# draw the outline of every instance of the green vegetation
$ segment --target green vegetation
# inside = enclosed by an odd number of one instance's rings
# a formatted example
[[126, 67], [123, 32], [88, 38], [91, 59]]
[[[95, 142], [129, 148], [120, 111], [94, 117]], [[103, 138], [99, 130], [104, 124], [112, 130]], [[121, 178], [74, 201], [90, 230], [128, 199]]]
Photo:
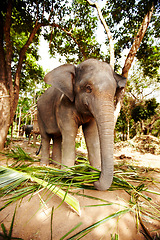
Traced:
[[[77, 159], [78, 164], [71, 168], [67, 168], [67, 171], [51, 167], [41, 167], [33, 165], [33, 158], [29, 159], [27, 153], [24, 157], [24, 151], [18, 147], [18, 155], [16, 150], [9, 154], [7, 152], [7, 157], [13, 158], [12, 165], [7, 167], [1, 166], [0, 169], [0, 186], [1, 192], [0, 197], [3, 197], [4, 205], [0, 208], [1, 211], [10, 204], [23, 198], [28, 195], [32, 196], [41, 189], [46, 189], [46, 193], [51, 192], [45, 201], [56, 193], [62, 200], [59, 206], [64, 202], [65, 202], [80, 215], [80, 210], [79, 203], [74, 196], [79, 195], [87, 198], [91, 198], [97, 200], [98, 198], [87, 195], [81, 194], [74, 189], [90, 189], [95, 190], [92, 183], [97, 180], [98, 180], [100, 172], [89, 165], [87, 161], [81, 159], [79, 164]], [[148, 170], [148, 176], [142, 174], [143, 170], [128, 165], [127, 167], [120, 164], [115, 166], [114, 177], [112, 185], [109, 190], [110, 191], [120, 190], [126, 192], [130, 197], [130, 201], [127, 203], [124, 202], [123, 210], [118, 211], [91, 225], [74, 235], [68, 239], [80, 239], [98, 226], [111, 219], [122, 215], [128, 212], [134, 213], [137, 217], [137, 225], [139, 224], [145, 228], [142, 216], [160, 221], [160, 209], [156, 202], [154, 202], [152, 198], [147, 196], [146, 193], [150, 193], [160, 195], [160, 192], [150, 190], [150, 185], [156, 181], [151, 177], [149, 172], [153, 170]], [[103, 203], [99, 204], [85, 206], [90, 207], [109, 206], [118, 203], [110, 202], [102, 199], [98, 199]], [[82, 224], [78, 224], [64, 236], [66, 236], [72, 232]], [[25, 161], [22, 161], [23, 157]]]
[[116, 128], [116, 137], [117, 135], [116, 141], [119, 140], [127, 140], [130, 138], [132, 138], [137, 135], [148, 135], [150, 134], [156, 137], [160, 137], [160, 131], [158, 121], [159, 123], [160, 117], [160, 105], [156, 100], [155, 98], [140, 100], [136, 100], [132, 98], [127, 96], [129, 94], [127, 93], [125, 97], [123, 105], [121, 110], [120, 115], [117, 121]]
[[3, 233], [0, 233], [0, 237], [4, 240], [19, 240], [17, 239], [22, 240], [24, 239], [20, 238], [12, 237], [13, 230], [15, 217], [16, 213], [16, 211], [17, 207], [16, 206], [13, 216], [12, 221], [10, 226], [9, 233], [7, 233], [7, 230], [4, 224], [2, 222], [1, 226]]

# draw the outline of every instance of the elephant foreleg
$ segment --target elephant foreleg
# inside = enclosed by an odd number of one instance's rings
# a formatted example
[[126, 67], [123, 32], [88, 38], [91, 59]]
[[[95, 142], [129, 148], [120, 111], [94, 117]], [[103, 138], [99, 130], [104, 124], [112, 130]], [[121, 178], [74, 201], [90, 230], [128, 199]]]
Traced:
[[70, 167], [74, 166], [75, 160], [75, 139], [77, 134], [78, 128], [78, 127], [73, 119], [70, 119], [70, 121], [66, 119], [66, 121], [61, 125], [62, 143], [62, 168], [66, 166], [69, 167]]
[[77, 132], [77, 130], [73, 135], [70, 133], [65, 132], [62, 137], [62, 168], [66, 166], [69, 167], [70, 167], [74, 166], [75, 160], [75, 139]]
[[42, 152], [41, 161], [41, 165], [49, 165], [49, 158], [50, 146], [50, 142], [51, 138], [48, 136], [44, 137], [46, 138], [42, 137]]
[[77, 134], [78, 128], [78, 124], [76, 120], [76, 114], [77, 114], [73, 103], [70, 102], [68, 98], [64, 97], [65, 98], [62, 98], [59, 108], [58, 108], [56, 113], [58, 126], [60, 130], [62, 137], [62, 168], [66, 167], [64, 166], [70, 167], [74, 166], [75, 160], [75, 139]]
[[38, 123], [41, 135], [41, 139], [42, 149], [41, 149], [42, 151], [41, 160], [40, 164], [43, 165], [49, 165], [49, 161], [50, 141], [51, 140], [50, 136], [46, 133], [43, 121], [41, 119], [39, 112], [37, 112]]
[[85, 139], [88, 152], [88, 155], [89, 161], [91, 165], [92, 166], [100, 170], [101, 170], [101, 164], [100, 147], [99, 136], [96, 122], [93, 118], [91, 121], [83, 125], [83, 130]]
[[60, 136], [61, 137], [54, 138], [53, 141], [52, 157], [52, 160], [56, 161], [53, 163], [57, 164], [55, 163], [61, 163], [61, 149], [62, 137]]

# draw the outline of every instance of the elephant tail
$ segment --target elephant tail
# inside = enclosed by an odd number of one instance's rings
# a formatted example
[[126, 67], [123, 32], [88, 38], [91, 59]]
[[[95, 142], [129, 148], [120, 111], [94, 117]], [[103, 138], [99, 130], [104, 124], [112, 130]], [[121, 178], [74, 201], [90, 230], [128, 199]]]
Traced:
[[42, 145], [42, 141], [39, 148], [36, 152], [36, 154], [37, 156], [40, 152]]

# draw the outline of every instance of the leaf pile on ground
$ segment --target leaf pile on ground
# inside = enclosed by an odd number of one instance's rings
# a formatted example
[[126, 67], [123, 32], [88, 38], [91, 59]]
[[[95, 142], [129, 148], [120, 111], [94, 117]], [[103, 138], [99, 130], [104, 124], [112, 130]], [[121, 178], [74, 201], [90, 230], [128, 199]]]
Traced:
[[144, 153], [149, 153], [158, 155], [159, 153], [160, 155], [160, 139], [159, 139], [156, 137], [149, 135], [143, 135], [141, 136], [136, 136], [133, 138], [133, 142], [135, 145], [136, 149]]
[[139, 136], [135, 136], [133, 139], [126, 141], [122, 141], [115, 144], [115, 148], [118, 149], [120, 149], [126, 147], [132, 147], [137, 151], [144, 153], [149, 153], [153, 154], [158, 155], [160, 154], [160, 139], [156, 137], [149, 135], [143, 135]]

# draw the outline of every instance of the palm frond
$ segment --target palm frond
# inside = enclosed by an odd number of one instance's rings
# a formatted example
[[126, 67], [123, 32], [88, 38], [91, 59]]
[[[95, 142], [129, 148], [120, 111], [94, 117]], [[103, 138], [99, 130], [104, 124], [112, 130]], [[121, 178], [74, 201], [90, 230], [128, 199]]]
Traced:
[[[51, 167], [47, 167], [33, 166], [34, 160], [29, 159], [25, 161], [21, 158], [21, 154], [26, 157], [25, 152], [19, 149], [11, 155], [17, 159], [10, 167], [0, 167], [0, 195], [5, 201], [5, 205], [0, 210], [1, 210], [10, 204], [30, 194], [35, 193], [44, 188], [59, 196], [62, 200], [59, 206], [65, 201], [67, 203], [80, 215], [80, 209], [79, 202], [72, 196], [77, 194], [81, 196], [96, 200], [100, 200], [103, 204], [94, 204], [85, 207], [93, 207], [116, 204], [115, 203], [106, 201], [106, 200], [91, 196], [72, 191], [74, 189], [90, 189], [94, 190], [93, 182], [97, 181], [100, 175], [100, 171], [90, 166], [86, 159], [81, 159], [78, 164], [71, 168], [67, 168], [64, 170]], [[138, 170], [130, 166], [125, 167], [116, 165], [112, 185], [108, 191], [121, 190], [125, 191], [130, 196], [130, 200], [124, 210], [118, 212], [110, 215], [78, 233], [69, 239], [80, 239], [95, 228], [112, 218], [122, 215], [130, 211], [134, 212], [137, 216], [137, 225], [139, 221], [139, 213], [141, 213], [141, 219], [145, 217], [160, 221], [160, 207], [145, 193], [150, 193], [160, 195], [160, 192], [147, 189], [154, 181], [148, 174], [148, 177], [144, 176], [138, 172]], [[80, 226], [77, 225], [67, 233], [66, 233], [63, 239]], [[115, 234], [115, 240], [117, 236]]]
[[[3, 194], [3, 198], [9, 194], [12, 196], [8, 199], [5, 206], [3, 206], [0, 210], [4, 209], [4, 207], [17, 200], [20, 198], [24, 197], [24, 192], [25, 194], [23, 187], [27, 185], [23, 183], [30, 183], [35, 182], [36, 184], [35, 188], [32, 188], [26, 189], [30, 191], [28, 192], [36, 191], [39, 187], [42, 188], [42, 187], [48, 189], [58, 196], [70, 206], [75, 211], [80, 215], [80, 208], [78, 200], [76, 199], [68, 193], [67, 193], [60, 188], [47, 182], [43, 179], [38, 178], [26, 172], [18, 171], [17, 170], [2, 166], [0, 166], [0, 181], [1, 197]], [[17, 192], [16, 197], [14, 196], [13, 198], [14, 190], [17, 188], [22, 188], [22, 193], [21, 191]]]

